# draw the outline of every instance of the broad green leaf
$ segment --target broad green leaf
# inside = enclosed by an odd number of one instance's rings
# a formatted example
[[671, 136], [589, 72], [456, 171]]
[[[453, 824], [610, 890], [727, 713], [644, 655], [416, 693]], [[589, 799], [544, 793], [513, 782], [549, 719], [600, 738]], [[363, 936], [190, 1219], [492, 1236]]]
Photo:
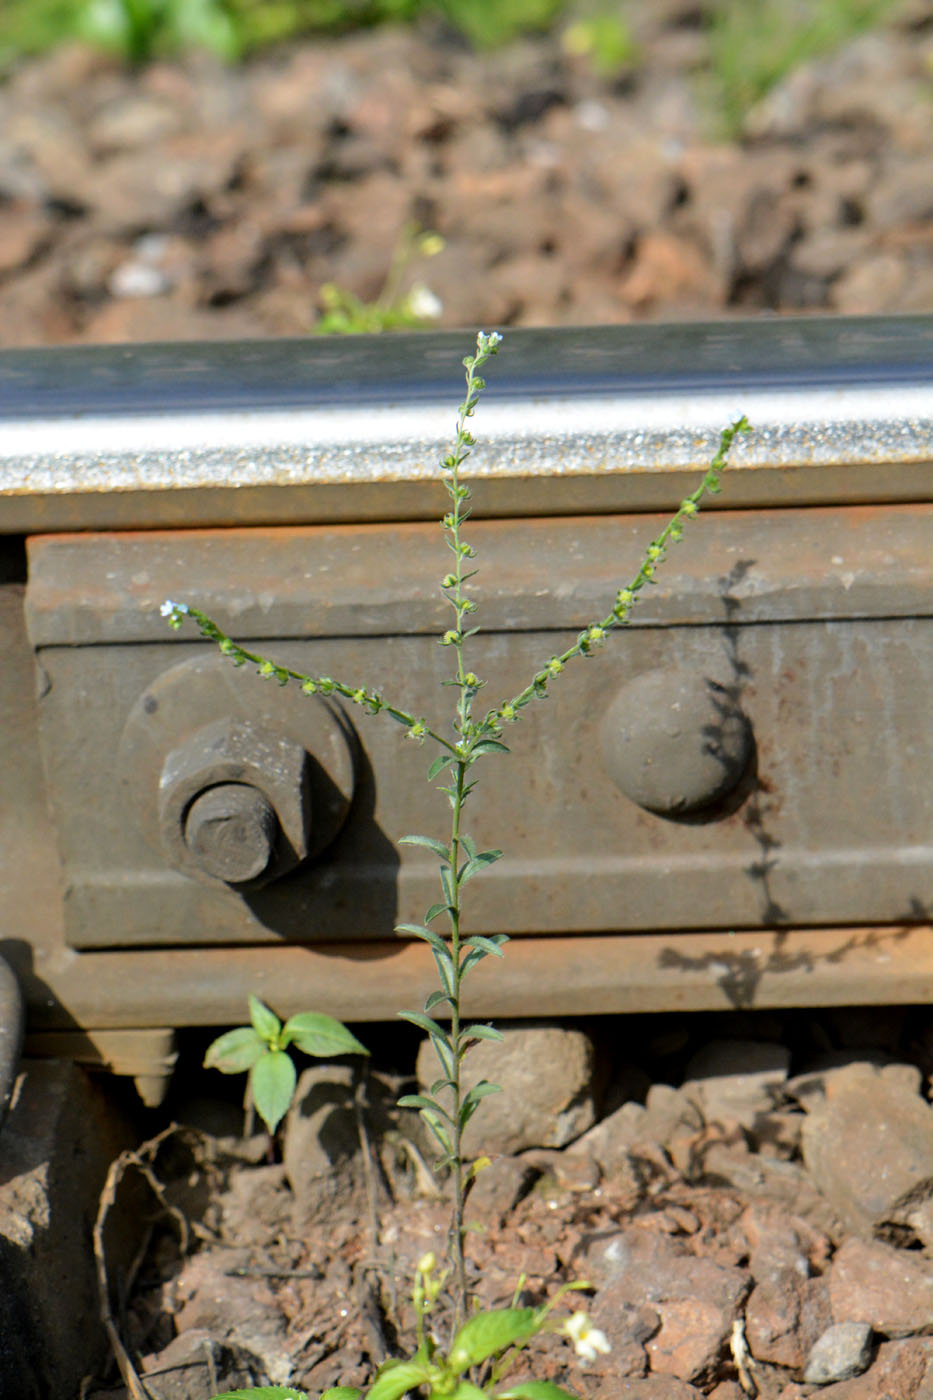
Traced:
[[426, 1369], [423, 1365], [412, 1362], [401, 1362], [396, 1365], [383, 1369], [367, 1393], [367, 1400], [400, 1400], [401, 1396], [422, 1384], [426, 1378]]
[[498, 860], [502, 854], [500, 850], [481, 852], [466, 862], [461, 868], [458, 879], [461, 886], [474, 876]]
[[359, 1400], [363, 1393], [361, 1389], [354, 1387], [337, 1386], [325, 1390], [321, 1395], [320, 1400]]
[[521, 1382], [498, 1394], [497, 1400], [577, 1400], [577, 1397], [550, 1381], [530, 1381]]
[[458, 1374], [496, 1354], [500, 1353], [516, 1342], [531, 1335], [536, 1329], [536, 1311], [531, 1308], [509, 1308], [485, 1311], [472, 1318], [461, 1327], [453, 1341], [448, 1358], [450, 1365]]
[[283, 1047], [292, 1042], [304, 1053], [318, 1057], [332, 1057], [350, 1053], [368, 1055], [368, 1051], [354, 1035], [338, 1020], [321, 1013], [306, 1012], [298, 1014], [287, 1021], [282, 1031], [281, 1042]]
[[510, 751], [506, 745], [497, 740], [489, 739], [481, 739], [472, 747], [471, 752], [472, 755], [491, 752], [500, 752], [509, 753]]
[[281, 1023], [274, 1013], [253, 995], [249, 994], [249, 1005], [251, 1021], [257, 1033], [268, 1043], [274, 1043], [281, 1029]]
[[263, 1386], [230, 1391], [214, 1396], [212, 1400], [308, 1400], [306, 1393], [290, 1387], [272, 1386]]
[[449, 1400], [487, 1400], [486, 1393], [472, 1382], [465, 1380], [461, 1380], [451, 1396]]
[[251, 1071], [251, 1087], [254, 1104], [270, 1133], [274, 1132], [291, 1104], [297, 1081], [297, 1073], [291, 1057], [285, 1051], [268, 1051], [258, 1060]]
[[259, 1057], [266, 1052], [266, 1043], [254, 1028], [250, 1026], [237, 1028], [226, 1033], [218, 1038], [209, 1046], [204, 1059], [204, 1067], [216, 1069], [225, 1074], [239, 1073], [250, 1069]]
[[449, 861], [450, 857], [447, 846], [439, 840], [426, 836], [414, 834], [399, 838], [399, 844], [404, 844], [424, 847], [431, 850], [442, 859]]

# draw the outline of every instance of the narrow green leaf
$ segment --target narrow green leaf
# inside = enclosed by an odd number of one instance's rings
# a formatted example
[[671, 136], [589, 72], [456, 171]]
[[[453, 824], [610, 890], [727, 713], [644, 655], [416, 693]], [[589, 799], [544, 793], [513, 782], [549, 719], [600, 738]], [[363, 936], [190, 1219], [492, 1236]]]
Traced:
[[[432, 951], [446, 999], [452, 1001], [454, 994], [455, 973], [453, 961], [448, 950], [444, 949], [443, 954], [435, 948]], [[426, 1005], [425, 1011], [432, 1009]]]
[[444, 843], [434, 838], [416, 834], [399, 837], [399, 844], [413, 845], [423, 847], [431, 850], [442, 859], [450, 860], [448, 849]]
[[432, 1040], [439, 1039], [452, 1050], [453, 1046], [447, 1034], [439, 1024], [423, 1013], [411, 1011], [400, 1011], [399, 1016], [424, 1030], [431, 1036]]
[[501, 1042], [504, 1038], [503, 1034], [493, 1026], [480, 1023], [472, 1024], [461, 1030], [460, 1037], [461, 1043], [474, 1039], [497, 1041]]
[[431, 1098], [425, 1095], [416, 1094], [403, 1096], [397, 1100], [398, 1106], [414, 1108], [435, 1112], [452, 1124], [454, 1119], [445, 1110]]
[[424, 1010], [428, 1012], [438, 1005], [445, 1002], [452, 1004], [452, 997], [448, 991], [439, 989], [431, 993], [425, 1001]]
[[450, 754], [440, 753], [434, 760], [430, 766], [427, 776], [427, 780], [431, 781], [442, 771], [445, 766], [456, 762], [455, 756]]
[[488, 936], [473, 934], [463, 940], [463, 946], [484, 950], [484, 954], [491, 954], [503, 958], [502, 945], [508, 941], [508, 936], [500, 934]]
[[322, 1392], [320, 1400], [359, 1400], [363, 1393], [361, 1389], [354, 1387], [339, 1386], [332, 1387]]
[[225, 1074], [239, 1073], [250, 1069], [259, 1057], [266, 1052], [266, 1043], [253, 1027], [249, 1026], [232, 1030], [219, 1037], [208, 1047], [204, 1060], [204, 1067], [216, 1069]]
[[578, 1400], [573, 1394], [550, 1381], [540, 1381], [530, 1380], [521, 1382], [498, 1394], [497, 1400]]
[[291, 1057], [285, 1051], [268, 1051], [256, 1062], [251, 1071], [251, 1085], [253, 1101], [257, 1110], [272, 1135], [291, 1104], [297, 1081], [297, 1073]]
[[426, 1369], [422, 1364], [411, 1362], [400, 1362], [382, 1368], [379, 1375], [367, 1393], [367, 1400], [400, 1400], [401, 1396], [422, 1384], [426, 1378]]
[[460, 838], [460, 843], [468, 858], [473, 859], [476, 855], [476, 849], [475, 844], [472, 839], [468, 835], [464, 834]]
[[425, 924], [430, 924], [440, 913], [449, 913], [451, 907], [446, 903], [442, 902], [434, 904], [429, 908], [424, 917]]
[[459, 882], [461, 886], [475, 875], [495, 862], [502, 856], [502, 852], [497, 850], [479, 853], [462, 866], [459, 875]]
[[501, 1086], [485, 1080], [481, 1080], [472, 1086], [464, 1097], [464, 1102], [477, 1102], [482, 1098], [498, 1092], [502, 1092]]
[[453, 964], [448, 945], [440, 934], [424, 925], [403, 923], [395, 926], [395, 933], [408, 933], [429, 943], [436, 952], [449, 960], [452, 968]]
[[271, 1044], [275, 1041], [281, 1029], [281, 1023], [277, 1016], [251, 993], [248, 997], [251, 1021], [254, 1028], [264, 1041]]
[[450, 1365], [458, 1374], [500, 1352], [516, 1342], [533, 1334], [536, 1329], [536, 1311], [531, 1308], [505, 1308], [483, 1312], [470, 1319], [461, 1327], [453, 1341], [448, 1358]]
[[429, 1088], [429, 1092], [432, 1096], [441, 1092], [445, 1089], [454, 1087], [453, 1081], [447, 1078], [442, 1078], [433, 1082]]
[[419, 1113], [450, 1159], [454, 1160], [452, 1143], [446, 1129], [437, 1117], [428, 1110], [422, 1109]]
[[457, 903], [455, 884], [453, 874], [449, 866], [443, 866], [440, 871], [440, 876], [442, 887], [447, 903], [452, 907], [456, 907]]

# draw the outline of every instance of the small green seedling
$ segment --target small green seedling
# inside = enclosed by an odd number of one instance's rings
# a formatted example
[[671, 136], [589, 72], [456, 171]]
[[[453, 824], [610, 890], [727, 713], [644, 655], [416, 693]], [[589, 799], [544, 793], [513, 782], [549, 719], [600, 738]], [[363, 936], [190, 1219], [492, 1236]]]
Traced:
[[[231, 1030], [212, 1042], [205, 1055], [204, 1065], [226, 1074], [249, 1072], [248, 1088], [254, 1105], [270, 1134], [274, 1133], [291, 1105], [297, 1083], [297, 1070], [289, 1051], [292, 1046], [308, 1055], [320, 1058], [330, 1058], [350, 1053], [368, 1055], [368, 1051], [342, 1023], [327, 1015], [312, 1012], [298, 1013], [283, 1024], [278, 1017], [255, 996], [249, 995], [251, 1025]], [[282, 1391], [283, 1396], [298, 1393]]]

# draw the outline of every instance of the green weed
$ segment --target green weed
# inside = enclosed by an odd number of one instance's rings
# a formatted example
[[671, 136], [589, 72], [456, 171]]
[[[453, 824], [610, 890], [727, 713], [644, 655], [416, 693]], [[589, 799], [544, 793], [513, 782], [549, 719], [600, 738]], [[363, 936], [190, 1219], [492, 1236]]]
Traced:
[[[451, 713], [439, 723], [388, 702], [378, 690], [328, 676], [310, 676], [246, 649], [195, 606], [166, 600], [161, 611], [176, 631], [190, 618], [235, 666], [253, 665], [259, 674], [283, 686], [296, 682], [307, 695], [339, 696], [370, 714], [384, 713], [403, 726], [409, 739], [436, 750], [426, 777], [447, 798], [451, 823], [443, 836], [411, 834], [400, 841], [428, 850], [438, 859], [439, 899], [426, 910], [422, 923], [402, 923], [395, 931], [428, 944], [438, 973], [438, 988], [427, 997], [423, 1009], [399, 1014], [426, 1033], [437, 1055], [438, 1077], [424, 1092], [403, 1096], [398, 1104], [418, 1110], [440, 1149], [440, 1165], [451, 1170], [453, 1201], [448, 1247], [449, 1268], [439, 1272], [433, 1253], [420, 1261], [411, 1294], [418, 1325], [415, 1349], [410, 1359], [391, 1359], [381, 1367], [367, 1393], [367, 1400], [398, 1400], [413, 1389], [444, 1400], [568, 1400], [568, 1393], [550, 1382], [530, 1381], [510, 1387], [501, 1383], [528, 1340], [542, 1331], [560, 1332], [589, 1360], [609, 1345], [582, 1309], [559, 1322], [552, 1311], [570, 1291], [589, 1286], [582, 1282], [563, 1286], [540, 1308], [517, 1308], [520, 1284], [512, 1308], [477, 1311], [466, 1280], [464, 1208], [469, 1188], [483, 1160], [465, 1156], [462, 1133], [496, 1085], [483, 1079], [466, 1089], [462, 1063], [478, 1041], [501, 1041], [501, 1033], [488, 1024], [466, 1022], [461, 1012], [464, 980], [487, 957], [503, 958], [507, 935], [470, 933], [464, 915], [464, 889], [503, 856], [499, 849], [479, 850], [466, 828], [465, 811], [486, 760], [509, 753], [504, 737], [528, 705], [547, 698], [555, 681], [570, 663], [596, 656], [613, 631], [627, 623], [642, 591], [653, 583], [670, 547], [677, 544], [707, 493], [716, 493], [735, 435], [749, 430], [744, 417], [722, 432], [719, 449], [700, 484], [647, 547], [638, 569], [628, 584], [618, 589], [605, 615], [585, 626], [566, 650], [545, 660], [523, 689], [486, 709], [477, 702], [489, 683], [470, 668], [468, 660], [477, 605], [469, 585], [476, 574], [474, 550], [465, 537], [472, 492], [460, 474], [476, 443], [469, 426], [486, 383], [479, 372], [498, 351], [500, 335], [479, 333], [475, 354], [465, 357], [466, 393], [459, 409], [453, 448], [441, 463], [441, 477], [450, 502], [441, 524], [451, 560], [439, 588], [452, 616], [438, 643], [451, 651]], [[211, 1050], [228, 1043], [232, 1073], [274, 1060], [274, 1096], [269, 1115], [279, 1120], [290, 1101], [295, 1075], [284, 1042], [297, 1024], [303, 1034], [307, 1017], [295, 1017], [284, 1026], [253, 997], [253, 1025], [223, 1036]], [[453, 1326], [446, 1350], [423, 1324], [448, 1281], [453, 1303]], [[230, 1393], [221, 1399], [283, 1400], [294, 1391], [271, 1389]], [[362, 1391], [342, 1391], [339, 1400], [357, 1400]]]

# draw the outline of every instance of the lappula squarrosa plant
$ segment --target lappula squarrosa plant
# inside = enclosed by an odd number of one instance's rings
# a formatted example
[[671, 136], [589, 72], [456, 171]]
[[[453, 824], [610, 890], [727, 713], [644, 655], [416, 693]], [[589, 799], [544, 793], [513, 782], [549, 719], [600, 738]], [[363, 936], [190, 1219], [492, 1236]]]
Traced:
[[[438, 1058], [439, 1076], [424, 1093], [405, 1096], [400, 1105], [417, 1108], [440, 1146], [441, 1164], [449, 1168], [454, 1182], [448, 1276], [436, 1273], [436, 1260], [427, 1256], [418, 1268], [413, 1298], [419, 1322], [417, 1348], [411, 1360], [386, 1361], [366, 1395], [368, 1400], [396, 1400], [415, 1388], [448, 1400], [558, 1400], [568, 1394], [551, 1382], [529, 1381], [500, 1389], [506, 1373], [524, 1346], [537, 1332], [561, 1330], [585, 1359], [606, 1348], [605, 1339], [581, 1310], [560, 1323], [551, 1315], [555, 1304], [584, 1283], [564, 1285], [548, 1303], [538, 1308], [509, 1307], [476, 1312], [470, 1299], [465, 1258], [465, 1201], [475, 1167], [463, 1151], [463, 1133], [483, 1099], [498, 1087], [484, 1080], [465, 1088], [463, 1060], [476, 1041], [503, 1039], [491, 1025], [464, 1023], [462, 1004], [464, 979], [488, 956], [502, 957], [507, 936], [468, 933], [463, 916], [464, 887], [501, 857], [500, 850], [478, 850], [465, 825], [464, 812], [475, 785], [479, 761], [509, 751], [502, 738], [530, 703], [546, 697], [554, 680], [576, 659], [593, 657], [614, 630], [626, 624], [642, 590], [653, 583], [670, 545], [679, 541], [705, 496], [720, 491], [720, 478], [736, 435], [750, 430], [744, 417], [723, 430], [717, 451], [702, 480], [648, 547], [634, 578], [618, 590], [607, 615], [586, 625], [566, 649], [549, 657], [521, 691], [483, 711], [475, 702], [488, 683], [470, 668], [468, 655], [477, 604], [468, 591], [476, 552], [463, 535], [472, 496], [461, 472], [476, 443], [469, 426], [485, 383], [479, 372], [499, 348], [500, 334], [480, 332], [474, 354], [465, 358], [466, 394], [459, 408], [454, 446], [441, 465], [450, 505], [441, 522], [452, 563], [440, 586], [453, 615], [439, 642], [452, 651], [452, 676], [443, 683], [455, 692], [453, 722], [443, 726], [388, 702], [378, 691], [327, 676], [309, 676], [244, 648], [195, 606], [167, 601], [161, 610], [175, 629], [190, 617], [236, 666], [250, 664], [282, 686], [295, 682], [309, 695], [338, 696], [372, 714], [385, 713], [405, 728], [409, 740], [438, 749], [426, 775], [448, 798], [451, 815], [447, 836], [408, 835], [402, 843], [428, 848], [439, 861], [440, 899], [426, 911], [422, 924], [399, 924], [398, 932], [425, 941], [431, 948], [440, 981], [421, 1011], [402, 1011], [400, 1016], [427, 1032]], [[445, 1351], [423, 1325], [443, 1286], [452, 1292], [453, 1328]], [[266, 1390], [252, 1396], [283, 1397], [291, 1392]]]

